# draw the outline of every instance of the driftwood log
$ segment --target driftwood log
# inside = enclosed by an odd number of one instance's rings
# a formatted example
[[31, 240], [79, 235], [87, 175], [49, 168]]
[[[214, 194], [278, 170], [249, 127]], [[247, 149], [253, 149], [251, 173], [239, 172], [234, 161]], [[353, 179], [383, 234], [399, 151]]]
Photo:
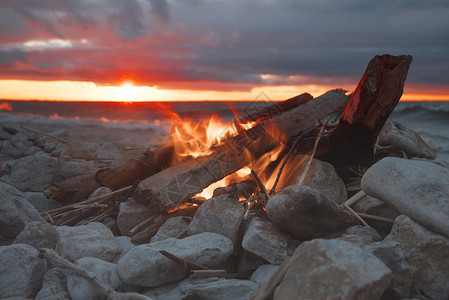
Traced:
[[330, 162], [337, 167], [355, 165], [369, 166], [373, 163], [374, 155], [374, 146], [377, 138], [381, 130], [389, 116], [401, 98], [406, 77], [413, 57], [409, 55], [394, 56], [386, 54], [381, 56], [375, 56], [369, 63], [365, 72], [352, 96], [350, 101], [341, 117], [337, 127], [332, 133], [323, 145], [321, 149], [324, 154], [319, 157]]
[[344, 90], [332, 90], [319, 97], [271, 118], [260, 121], [255, 127], [241, 133], [235, 137], [227, 140], [220, 146], [215, 148], [213, 154], [195, 159], [187, 159], [152, 176], [140, 182], [133, 196], [136, 201], [146, 204], [150, 210], [158, 211], [165, 210], [181, 203], [187, 198], [201, 192], [204, 188], [247, 165], [252, 161], [281, 143], [287, 143], [302, 132], [307, 130], [314, 126], [318, 120], [322, 120], [337, 112], [341, 112], [346, 106], [349, 100]]
[[[166, 143], [147, 150], [133, 158], [125, 161], [118, 165], [112, 167], [99, 170], [97, 172], [85, 174], [53, 183], [45, 189], [44, 193], [47, 198], [55, 199], [62, 202], [72, 202], [83, 198], [87, 198], [95, 189], [101, 186], [106, 186], [113, 190], [133, 184], [137, 180], [142, 180], [151, 176], [172, 165], [175, 160], [175, 156], [173, 144], [169, 138]], [[258, 110], [239, 119], [238, 122], [243, 124], [252, 121], [257, 121], [266, 120], [307, 102], [314, 98], [308, 93], [304, 93], [281, 102], [275, 103], [262, 109]]]

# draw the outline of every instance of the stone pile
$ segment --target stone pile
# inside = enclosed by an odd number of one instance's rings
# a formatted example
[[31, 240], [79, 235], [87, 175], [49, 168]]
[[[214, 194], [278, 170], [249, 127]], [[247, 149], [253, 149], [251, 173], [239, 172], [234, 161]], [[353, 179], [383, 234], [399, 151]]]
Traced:
[[[12, 124], [4, 124], [0, 129], [0, 299], [97, 299], [105, 296], [105, 290], [122, 293], [121, 299], [247, 299], [266, 290], [267, 283], [279, 280], [278, 286], [267, 295], [274, 299], [448, 299], [449, 289], [449, 164], [435, 159], [435, 154], [416, 133], [396, 123], [387, 122], [379, 138], [379, 145], [397, 148], [405, 153], [407, 158], [385, 157], [369, 168], [361, 179], [361, 187], [367, 195], [351, 207], [358, 212], [394, 219], [394, 224], [368, 220], [371, 227], [363, 226], [358, 218], [341, 206], [347, 199], [345, 186], [333, 166], [314, 158], [303, 185], [295, 185], [303, 169], [290, 174], [291, 180], [282, 191], [270, 199], [265, 212], [254, 210], [245, 218], [245, 207], [231, 195], [221, 195], [210, 199], [200, 206], [193, 218], [182, 216], [168, 218], [153, 237], [140, 245], [135, 245], [128, 236], [129, 230], [149, 216], [145, 208], [131, 200], [122, 204], [116, 222], [83, 222], [74, 227], [49, 225], [38, 213], [58, 205], [43, 197], [42, 191], [56, 175], [63, 179], [97, 168], [96, 162], [66, 162], [56, 157], [79, 154], [92, 156], [101, 145], [44, 141]], [[40, 255], [39, 248], [53, 249], [61, 257], [99, 280], [102, 286]], [[193, 273], [185, 264], [198, 264], [207, 271]], [[180, 264], [167, 257], [167, 253], [185, 262]]]

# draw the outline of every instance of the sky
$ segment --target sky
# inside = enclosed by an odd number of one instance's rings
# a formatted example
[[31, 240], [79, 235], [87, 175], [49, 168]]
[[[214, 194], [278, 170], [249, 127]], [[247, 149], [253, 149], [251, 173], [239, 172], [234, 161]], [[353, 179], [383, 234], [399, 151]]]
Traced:
[[149, 101], [156, 100], [254, 100], [262, 97], [274, 100], [282, 100], [307, 91], [315, 96], [334, 88], [354, 89], [372, 56], [386, 54], [410, 54], [414, 58], [407, 78], [403, 100], [449, 100], [449, 1], [443, 0], [187, 0], [0, 0], [0, 99]]

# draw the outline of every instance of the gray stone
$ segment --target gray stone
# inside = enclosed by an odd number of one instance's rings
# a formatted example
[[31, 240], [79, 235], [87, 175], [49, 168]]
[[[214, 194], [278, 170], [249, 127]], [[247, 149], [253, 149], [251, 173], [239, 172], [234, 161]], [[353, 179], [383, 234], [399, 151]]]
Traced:
[[208, 279], [187, 279], [180, 283], [177, 287], [170, 289], [170, 291], [166, 293], [162, 293], [159, 291], [151, 291], [145, 294], [155, 300], [203, 299], [214, 300], [247, 300], [255, 293], [258, 288], [256, 284], [249, 280], [227, 279], [210, 278]]
[[51, 225], [37, 221], [33, 221], [26, 224], [23, 230], [17, 236], [14, 241], [15, 244], [27, 244], [36, 248], [45, 248], [56, 249], [56, 243], [58, 239], [58, 235], [57, 231], [55, 227]]
[[26, 223], [33, 221], [45, 222], [35, 208], [23, 198], [23, 193], [7, 183], [0, 182], [0, 235], [1, 235], [7, 238], [13, 238], [22, 231]]
[[115, 238], [118, 244], [118, 249], [119, 249], [117, 254], [113, 261], [113, 262], [117, 264], [120, 259], [129, 251], [136, 246], [136, 245], [132, 243], [131, 238], [126, 236], [117, 236]]
[[213, 233], [202, 233], [179, 240], [171, 238], [166, 240], [137, 246], [132, 249], [123, 256], [118, 263], [118, 269], [121, 279], [126, 283], [140, 286], [153, 287], [180, 280], [187, 276], [185, 270], [176, 263], [159, 253], [161, 249], [179, 257], [190, 260], [207, 267], [216, 267], [224, 262], [232, 254], [233, 248], [232, 242], [226, 237]]
[[[308, 186], [318, 191], [334, 202], [340, 204], [347, 200], [347, 195], [345, 185], [341, 178], [338, 175], [334, 167], [329, 163], [316, 159], [312, 159], [310, 166], [302, 184], [304, 186]], [[288, 174], [288, 176], [282, 176], [277, 186], [278, 190], [284, 189], [286, 186], [297, 185], [299, 180], [303, 173], [309, 159], [308, 155], [297, 154], [290, 157], [288, 163], [283, 171], [284, 174]]]
[[392, 146], [397, 149], [404, 151], [409, 158], [416, 157], [422, 157], [431, 159], [435, 159], [436, 157], [434, 150], [429, 147], [426, 143], [414, 130], [406, 128], [406, 127], [394, 121], [387, 121], [379, 134], [378, 144], [382, 146]]
[[382, 261], [373, 255], [348, 242], [336, 240], [315, 239], [309, 242], [305, 242], [299, 246], [295, 252], [291, 265], [283, 280], [274, 293], [274, 299], [352, 299], [377, 300], [388, 287], [391, 281], [392, 274]]
[[53, 199], [49, 199], [45, 197], [45, 195], [41, 192], [25, 192], [24, 195], [24, 199], [34, 206], [38, 212], [42, 212], [54, 209], [62, 206], [61, 202], [59, 202]]
[[326, 196], [308, 186], [289, 186], [276, 195], [272, 197], [268, 203], [266, 210], [269, 219], [283, 230], [295, 238], [304, 240], [324, 236], [341, 231], [348, 227], [359, 224], [359, 220], [356, 217], [340, 208], [338, 204], [326, 198]]
[[367, 170], [362, 179], [362, 189], [368, 194], [385, 202], [394, 207], [402, 214], [404, 214], [431, 230], [449, 237], [449, 169], [436, 164], [423, 161], [402, 159], [398, 158], [388, 157], [379, 161]]
[[[400, 213], [393, 207], [382, 201], [368, 195], [351, 206], [357, 212], [373, 215], [390, 219], [394, 220]], [[373, 227], [385, 236], [390, 232], [392, 227], [392, 223], [367, 219], [365, 220], [368, 224]]]
[[[118, 269], [117, 265], [100, 259], [89, 257], [84, 257], [75, 262], [75, 265], [84, 269], [91, 275], [96, 277], [108, 287], [114, 289], [120, 286], [121, 282], [117, 269]], [[77, 275], [67, 275], [67, 289], [72, 299], [73, 300], [90, 300], [97, 299], [105, 295], [104, 293], [100, 288], [84, 278]]]
[[176, 216], [178, 217], [173, 217], [168, 219], [159, 229], [157, 233], [151, 238], [151, 242], [163, 241], [164, 240], [168, 238], [176, 238], [181, 234], [187, 230], [189, 228], [190, 218], [182, 216]]
[[57, 230], [59, 237], [56, 247], [58, 254], [67, 259], [73, 262], [84, 257], [94, 257], [108, 261], [112, 261], [118, 252], [118, 244], [109, 228], [101, 223], [93, 222], [86, 225], [72, 227], [66, 226], [61, 226], [57, 227]]
[[258, 268], [263, 265], [269, 264], [269, 262], [257, 255], [243, 249], [242, 250], [242, 251], [238, 258], [238, 261], [237, 272], [243, 272], [254, 271]]
[[250, 222], [243, 237], [242, 244], [242, 248], [261, 257], [270, 263], [280, 265], [288, 256], [292, 255], [297, 245], [289, 236], [284, 233], [274, 224], [271, 221], [262, 219], [258, 217], [254, 217]]
[[242, 205], [238, 200], [238, 199], [230, 195], [219, 195], [221, 196], [213, 197], [200, 206], [194, 216], [192, 221], [189, 226], [189, 234], [191, 235], [204, 232], [213, 232], [228, 237], [235, 245], [236, 243], [241, 221], [244, 213], [244, 209]]
[[34, 156], [25, 157], [17, 160], [12, 164], [12, 168], [8, 180], [15, 184], [16, 188], [22, 191], [27, 191], [40, 192], [50, 185], [57, 163], [57, 158], [44, 155], [36, 155]]
[[267, 265], [263, 265], [258, 268], [252, 275], [250, 279], [252, 281], [258, 285], [259, 286], [260, 286], [266, 282], [271, 279], [272, 276], [276, 273], [279, 268], [279, 266], [277, 265], [273, 265], [269, 264]]
[[13, 245], [0, 247], [0, 298], [16, 297], [33, 298], [37, 293], [41, 287], [43, 277], [46, 272], [47, 265], [45, 259], [39, 257], [39, 251], [31, 246], [23, 244], [15, 244]]
[[72, 300], [67, 290], [67, 282], [66, 277], [64, 273], [61, 269], [57, 268], [53, 268], [48, 270], [44, 277], [42, 284], [42, 288], [41, 289], [36, 296], [35, 300]]
[[117, 219], [117, 225], [122, 235], [129, 236], [129, 231], [140, 223], [154, 214], [154, 212], [152, 212], [144, 205], [137, 202], [133, 200], [129, 200], [121, 203], [120, 206], [119, 213]]
[[379, 241], [382, 239], [375, 229], [366, 226], [360, 225], [355, 225], [357, 226], [352, 226], [337, 234], [332, 236], [335, 238], [349, 242], [350, 242], [360, 247], [371, 243]]
[[421, 226], [405, 215], [401, 215], [396, 219], [391, 233], [385, 238], [385, 242], [393, 241], [398, 242], [408, 255], [408, 263], [415, 268], [414, 277], [414, 282], [418, 289], [422, 291], [428, 297], [435, 300], [446, 300], [449, 294], [449, 239], [443, 236], [433, 232]]
[[363, 246], [364, 250], [374, 255], [382, 261], [392, 272], [393, 276], [390, 288], [394, 290], [401, 298], [406, 298], [411, 297], [410, 293], [412, 286], [413, 270], [408, 261], [409, 255], [402, 248], [398, 242], [378, 242]]

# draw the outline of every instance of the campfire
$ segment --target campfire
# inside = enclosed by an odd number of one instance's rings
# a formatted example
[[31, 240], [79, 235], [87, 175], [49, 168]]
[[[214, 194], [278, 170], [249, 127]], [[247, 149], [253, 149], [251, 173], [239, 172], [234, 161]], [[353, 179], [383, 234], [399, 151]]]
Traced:
[[[193, 215], [197, 208], [209, 198], [225, 193], [234, 195], [245, 207], [245, 217], [252, 208], [264, 210], [271, 197], [287, 186], [303, 183], [313, 156], [330, 162], [336, 167], [358, 165], [367, 166], [373, 162], [373, 148], [378, 134], [388, 116], [400, 98], [407, 69], [410, 61], [403, 57], [382, 56], [373, 59], [354, 93], [350, 95], [344, 90], [332, 90], [316, 98], [306, 93], [236, 118], [233, 122], [223, 122], [214, 114], [206, 121], [183, 119], [177, 114], [169, 112], [173, 120], [173, 126], [168, 140], [161, 145], [150, 148], [128, 162], [106, 169], [101, 169], [94, 174], [88, 174], [54, 183], [45, 190], [45, 196], [63, 201], [77, 202], [42, 214], [55, 225], [74, 225], [84, 220], [100, 221], [107, 217], [116, 215], [120, 204], [131, 198], [145, 206], [151, 216], [133, 227], [128, 233], [138, 242], [148, 241], [160, 225], [154, 223], [158, 216], [164, 216], [163, 220], [176, 215]], [[381, 80], [382, 74], [394, 74], [395, 90], [387, 90]], [[84, 200], [99, 186], [105, 186], [115, 191]], [[380, 86], [374, 97], [369, 94], [371, 80]], [[292, 176], [299, 169], [303, 169], [303, 173]], [[383, 94], [389, 93], [389, 99], [385, 98]], [[299, 152], [310, 156], [298, 156]]]

